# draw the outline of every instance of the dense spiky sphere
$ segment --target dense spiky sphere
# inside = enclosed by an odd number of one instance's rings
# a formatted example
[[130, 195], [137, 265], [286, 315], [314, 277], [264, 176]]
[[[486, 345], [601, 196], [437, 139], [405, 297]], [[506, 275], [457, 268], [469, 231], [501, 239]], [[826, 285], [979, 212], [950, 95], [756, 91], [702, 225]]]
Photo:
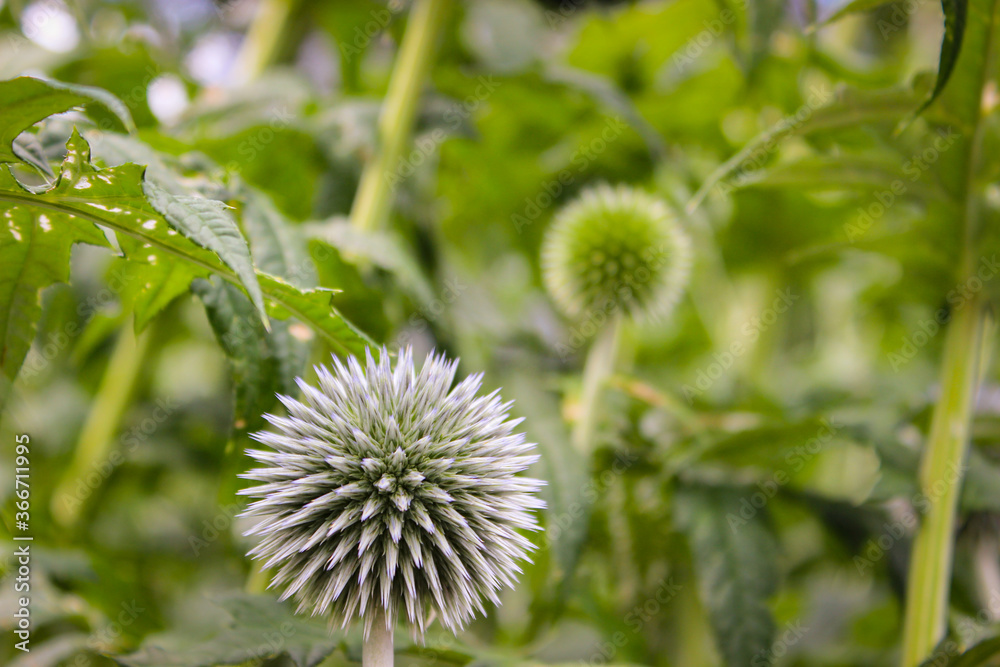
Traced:
[[265, 416], [278, 432], [258, 432], [254, 438], [274, 451], [249, 451], [262, 466], [243, 476], [261, 483], [241, 492], [256, 498], [244, 514], [261, 520], [246, 534], [261, 536], [251, 555], [265, 560], [265, 568], [274, 570], [272, 585], [299, 602], [299, 611], [328, 615], [342, 626], [364, 617], [366, 637], [375, 618], [384, 618], [390, 628], [403, 609], [417, 637], [437, 615], [448, 629], [458, 630], [482, 607], [482, 596], [498, 604], [497, 590], [513, 583], [518, 564], [534, 546], [518, 530], [538, 530], [533, 511], [544, 506], [535, 494], [544, 482], [516, 475], [537, 460], [533, 445], [513, 429], [521, 420], [508, 420], [509, 403], [502, 403], [497, 392], [477, 397], [483, 376], [474, 374], [452, 388], [457, 362], [430, 354], [417, 374], [409, 348], [400, 353], [393, 369], [384, 347], [377, 363], [369, 351], [364, 367], [353, 357], [345, 364], [334, 358], [332, 368], [317, 367], [318, 388], [299, 380], [303, 401], [281, 396], [289, 417]]
[[690, 239], [674, 215], [662, 201], [630, 187], [600, 185], [583, 192], [558, 213], [544, 240], [542, 251], [543, 276], [546, 286], [561, 309], [569, 316], [576, 317], [598, 310], [609, 314], [619, 312], [634, 318], [665, 316], [675, 305], [687, 284], [690, 268]]

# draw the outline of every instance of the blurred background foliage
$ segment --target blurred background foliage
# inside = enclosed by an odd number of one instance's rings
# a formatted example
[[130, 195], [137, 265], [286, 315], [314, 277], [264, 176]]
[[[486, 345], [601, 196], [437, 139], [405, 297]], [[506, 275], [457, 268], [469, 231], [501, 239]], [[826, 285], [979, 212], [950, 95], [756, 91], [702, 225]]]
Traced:
[[[247, 216], [268, 216], [297, 240], [301, 284], [340, 288], [335, 306], [376, 341], [461, 357], [461, 373], [486, 371], [486, 386], [501, 387], [544, 455], [534, 474], [549, 481], [539, 551], [515, 592], [456, 639], [432, 632], [427, 648], [401, 646], [401, 664], [885, 665], [897, 660], [909, 546], [921, 501], [915, 473], [937, 387], [944, 316], [972, 292], [995, 290], [996, 261], [989, 232], [980, 247], [986, 272], [979, 287], [955, 282], [961, 236], [951, 210], [963, 157], [950, 150], [946, 104], [912, 117], [932, 86], [943, 25], [939, 3], [688, 0], [612, 3], [471, 0], [454, 5], [400, 173], [390, 224], [362, 235], [345, 224], [364, 163], [376, 150], [375, 124], [409, 9], [402, 2], [273, 0], [6, 1], [0, 12], [0, 80], [28, 74], [104, 88], [125, 101], [139, 130], [130, 139], [100, 106], [54, 117], [32, 130], [42, 151], [57, 164], [73, 125], [90, 140], [98, 164], [148, 163], [149, 173], [229, 202], [240, 213], [258, 267], [275, 241], [253, 236]], [[360, 660], [358, 631], [326, 636], [304, 618], [263, 660], [242, 652], [286, 622], [287, 610], [258, 598], [263, 576], [250, 567], [235, 489], [247, 435], [293, 375], [331, 352], [298, 323], [252, 333], [248, 347], [224, 353], [201, 303], [211, 288], [170, 300], [137, 339], [132, 332], [130, 268], [106, 250], [80, 245], [73, 251], [71, 284], [46, 289], [38, 332], [0, 426], [5, 472], [17, 432], [32, 436], [35, 646], [29, 657], [11, 648], [12, 586], [0, 590], [0, 662], [11, 667], [110, 665], [114, 653], [133, 665], [312, 664], [310, 650], [330, 666]], [[588, 459], [570, 448], [568, 433], [579, 404], [580, 371], [595, 324], [561, 319], [541, 286], [537, 253], [552, 214], [583, 188], [601, 182], [629, 183], [661, 196], [675, 208], [694, 239], [696, 260], [689, 293], [672, 318], [628, 328], [619, 372], [606, 389], [598, 449]], [[994, 635], [1000, 596], [1000, 386], [991, 361], [975, 405], [972, 460], [961, 503], [950, 626], [965, 645]], [[1000, 160], [983, 171], [983, 219], [998, 222]], [[996, 86], [984, 106], [983, 154], [999, 155]], [[716, 169], [746, 146], [756, 147], [714, 186]], [[13, 479], [0, 475], [5, 523], [12, 518]], [[875, 8], [823, 24], [845, 4]], [[278, 359], [271, 345], [290, 346], [296, 354]], [[709, 192], [698, 208], [688, 205], [706, 183]], [[253, 21], [275, 8], [284, 19]]]

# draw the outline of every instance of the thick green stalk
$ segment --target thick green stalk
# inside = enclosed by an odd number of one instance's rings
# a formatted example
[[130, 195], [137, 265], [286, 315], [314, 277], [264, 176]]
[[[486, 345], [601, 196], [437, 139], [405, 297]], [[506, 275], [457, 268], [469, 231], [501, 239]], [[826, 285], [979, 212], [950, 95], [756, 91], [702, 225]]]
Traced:
[[114, 442], [114, 438], [138, 377], [142, 369], [150, 337], [149, 329], [137, 337], [134, 333], [132, 326], [128, 324], [122, 328], [75, 448], [73, 460], [52, 497], [52, 514], [57, 523], [66, 526], [73, 526], [82, 512], [85, 500], [93, 493], [90, 487], [85, 494], [78, 492], [90, 483], [89, 478], [96, 470], [103, 478], [102, 465], [113, 465], [110, 456]]
[[902, 667], [915, 667], [929, 656], [945, 631], [953, 556], [955, 518], [969, 442], [970, 421], [980, 372], [980, 361], [985, 318], [981, 300], [974, 296], [956, 315], [947, 332], [941, 382], [941, 396], [935, 407], [921, 470], [921, 489], [928, 507], [915, 540], [909, 574], [903, 644]]
[[576, 422], [572, 435], [572, 443], [580, 453], [588, 454], [592, 451], [600, 414], [600, 397], [605, 385], [613, 373], [618, 350], [622, 324], [621, 318], [617, 317], [599, 332], [588, 353], [584, 368], [583, 385], [579, 417]]
[[438, 40], [451, 0], [416, 0], [406, 30], [391, 76], [387, 93], [378, 121], [378, 153], [366, 165], [362, 174], [350, 216], [353, 224], [360, 229], [371, 230], [382, 226], [387, 218], [393, 202], [400, 164], [414, 125], [420, 94], [430, 72]]
[[[914, 543], [908, 578], [901, 667], [917, 667], [932, 654], [935, 646], [945, 635], [953, 560], [956, 516], [967, 456], [974, 404], [990, 336], [986, 336], [988, 297], [981, 282], [969, 299], [954, 310], [947, 332], [940, 381], [941, 393], [934, 410], [921, 467], [921, 491], [929, 502]], [[962, 253], [957, 277], [961, 284], [971, 288], [979, 260], [981, 182], [984, 136], [985, 92], [994, 84], [996, 43], [995, 29], [1000, 19], [1000, 3], [996, 0], [970, 0], [960, 56], [940, 103], [962, 134], [942, 160], [942, 178], [959, 205], [952, 221], [959, 223], [962, 235]]]
[[273, 61], [281, 43], [281, 37], [295, 0], [261, 0], [252, 23], [240, 48], [234, 68], [234, 78], [241, 83], [246, 83], [258, 77]]

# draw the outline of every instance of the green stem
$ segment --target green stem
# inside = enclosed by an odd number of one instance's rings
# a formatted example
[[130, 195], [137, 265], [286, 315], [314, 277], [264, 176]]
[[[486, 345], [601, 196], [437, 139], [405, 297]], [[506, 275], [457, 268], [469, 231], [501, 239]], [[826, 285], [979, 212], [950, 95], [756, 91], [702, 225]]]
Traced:
[[353, 224], [359, 229], [370, 230], [382, 226], [387, 218], [393, 201], [396, 181], [392, 175], [398, 168], [412, 131], [421, 90], [430, 73], [437, 41], [451, 0], [416, 0], [411, 15], [390, 80], [388, 90], [378, 121], [379, 148], [375, 157], [367, 163], [362, 174], [350, 216]]
[[281, 42], [281, 37], [295, 0], [260, 0], [256, 14], [240, 48], [234, 68], [234, 78], [242, 84], [256, 79], [274, 60]]
[[93, 492], [92, 488], [86, 493], [78, 492], [89, 484], [88, 478], [95, 471], [101, 473], [101, 466], [114, 465], [111, 455], [114, 437], [143, 365], [150, 338], [149, 328], [137, 338], [130, 324], [122, 328], [76, 446], [73, 459], [52, 497], [52, 516], [62, 526], [73, 526], [81, 515], [85, 501]]
[[372, 613], [376, 616], [372, 623], [371, 630], [365, 638], [362, 651], [362, 667], [392, 667], [394, 658], [393, 649], [393, 629], [386, 621], [384, 611], [372, 609]]
[[597, 427], [599, 423], [600, 411], [599, 399], [606, 383], [613, 373], [619, 345], [622, 323], [621, 318], [617, 317], [599, 332], [588, 353], [584, 368], [583, 385], [579, 417], [576, 422], [572, 435], [572, 443], [580, 453], [588, 454], [593, 450]]
[[929, 506], [916, 536], [910, 566], [903, 640], [903, 667], [915, 667], [929, 656], [945, 631], [953, 555], [955, 518], [969, 443], [970, 422], [979, 376], [985, 318], [982, 301], [976, 296], [957, 313], [947, 332], [941, 382], [941, 396], [934, 409], [929, 435], [920, 473], [921, 491]]
[[[992, 335], [986, 335], [990, 327], [989, 300], [980, 286], [967, 301], [956, 308], [947, 332], [940, 383], [941, 393], [934, 409], [920, 472], [921, 489], [928, 508], [915, 537], [909, 570], [903, 636], [901, 667], [918, 667], [945, 635], [954, 552], [956, 514], [968, 454], [971, 422], [977, 390], [982, 378]], [[983, 172], [984, 119], [984, 93], [995, 81], [996, 26], [1000, 24], [1000, 1], [969, 2], [969, 18], [957, 72], [967, 72], [964, 80], [946, 90], [940, 103], [963, 124], [964, 136], [956, 150], [962, 161], [946, 174], [955, 182], [951, 190], [960, 204], [955, 220], [961, 225], [962, 251], [957, 274], [960, 284], [971, 285], [976, 274], [982, 226], [980, 177]]]

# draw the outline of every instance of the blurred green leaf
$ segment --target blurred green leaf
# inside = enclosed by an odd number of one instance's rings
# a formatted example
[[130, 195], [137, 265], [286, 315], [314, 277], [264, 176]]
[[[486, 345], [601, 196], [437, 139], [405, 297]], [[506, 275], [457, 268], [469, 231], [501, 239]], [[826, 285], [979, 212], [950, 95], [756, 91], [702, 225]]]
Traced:
[[981, 642], [959, 654], [955, 652], [956, 643], [954, 639], [948, 638], [942, 641], [934, 652], [920, 667], [982, 667], [988, 665], [997, 665], [1000, 654], [1000, 637], [994, 637]]
[[940, 0], [944, 17], [944, 33], [940, 49], [938, 72], [933, 90], [928, 98], [915, 113], [920, 114], [941, 95], [949, 80], [959, 57], [961, 51], [966, 24], [969, 0]]
[[118, 663], [127, 667], [212, 667], [216, 665], [234, 665], [287, 654], [297, 667], [314, 667], [335, 650], [337, 643], [330, 635], [330, 628], [325, 622], [293, 614], [289, 608], [269, 596], [233, 593], [213, 601], [231, 617], [231, 621], [209, 638], [194, 642], [187, 636], [151, 638], [136, 653], [114, 658]]
[[751, 664], [770, 664], [771, 646], [775, 633], [775, 624], [767, 604], [777, 589], [779, 578], [777, 563], [777, 545], [764, 516], [759, 515], [746, 519], [740, 517], [741, 505], [745, 498], [737, 488], [694, 485], [681, 485], [675, 497], [675, 520], [688, 539], [693, 555], [701, 599], [708, 612], [724, 662], [730, 667], [744, 667]]

